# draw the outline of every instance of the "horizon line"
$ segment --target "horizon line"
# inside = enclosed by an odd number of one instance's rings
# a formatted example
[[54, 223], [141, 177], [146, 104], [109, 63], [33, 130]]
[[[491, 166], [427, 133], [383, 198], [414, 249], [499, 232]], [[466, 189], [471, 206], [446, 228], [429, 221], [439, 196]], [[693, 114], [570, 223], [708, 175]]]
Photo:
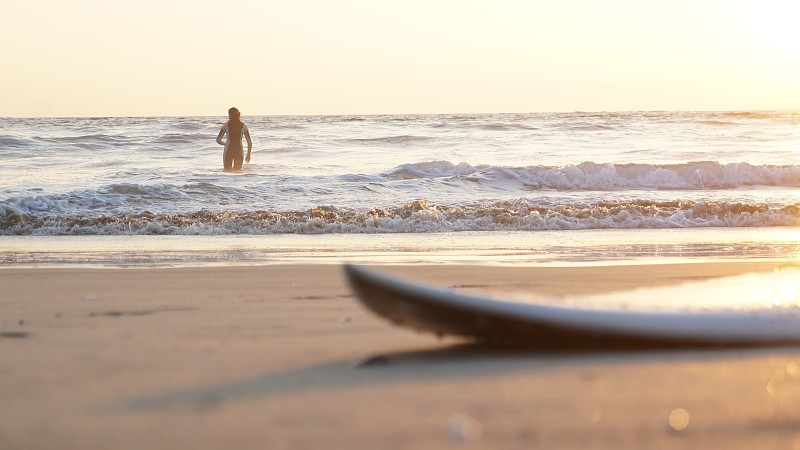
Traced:
[[[438, 116], [449, 115], [454, 116], [477, 115], [516, 115], [557, 114], [603, 114], [616, 113], [620, 114], [633, 113], [709, 113], [713, 112], [724, 113], [800, 113], [800, 108], [795, 109], [738, 109], [700, 110], [685, 109], [663, 110], [593, 110], [552, 111], [506, 112], [465, 112], [417, 113], [347, 113], [325, 114], [282, 114], [278, 113], [268, 114], [241, 114], [245, 117], [366, 117], [389, 116]], [[120, 118], [189, 118], [212, 117], [225, 117], [225, 114], [204, 114], [170, 115], [156, 114], [158, 115], [85, 115], [63, 116], [56, 115], [50, 116], [0, 116], [0, 120], [13, 119], [97, 119]]]

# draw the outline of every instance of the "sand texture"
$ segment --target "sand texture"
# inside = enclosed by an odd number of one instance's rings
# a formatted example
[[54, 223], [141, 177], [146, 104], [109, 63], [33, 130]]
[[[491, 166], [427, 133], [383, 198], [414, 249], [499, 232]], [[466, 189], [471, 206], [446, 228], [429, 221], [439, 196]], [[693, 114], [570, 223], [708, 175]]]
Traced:
[[[0, 449], [221, 449], [592, 448], [796, 448], [800, 443], [800, 348], [696, 349], [601, 351], [533, 350], [485, 347], [396, 328], [369, 314], [357, 303], [345, 283], [340, 267], [329, 265], [281, 265], [256, 267], [157, 269], [0, 269]], [[459, 266], [383, 266], [380, 270], [467, 292], [531, 291], [549, 295], [602, 292], [773, 269], [775, 263], [705, 263], [641, 266], [534, 268]]]

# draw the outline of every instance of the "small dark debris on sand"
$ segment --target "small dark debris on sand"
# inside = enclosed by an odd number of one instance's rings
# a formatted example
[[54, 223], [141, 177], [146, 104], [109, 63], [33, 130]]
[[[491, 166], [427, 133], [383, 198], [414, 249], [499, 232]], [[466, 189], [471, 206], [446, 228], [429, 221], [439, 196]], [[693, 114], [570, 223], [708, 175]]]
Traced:
[[0, 332], [0, 338], [21, 339], [30, 337], [30, 333], [24, 332], [20, 332], [17, 331], [13, 332]]

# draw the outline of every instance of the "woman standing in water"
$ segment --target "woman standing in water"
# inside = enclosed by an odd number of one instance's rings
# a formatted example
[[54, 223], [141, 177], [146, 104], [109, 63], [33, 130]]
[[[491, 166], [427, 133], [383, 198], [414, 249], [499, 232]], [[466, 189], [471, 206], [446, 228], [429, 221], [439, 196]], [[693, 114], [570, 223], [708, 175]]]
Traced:
[[[221, 128], [216, 140], [217, 144], [224, 145], [223, 160], [225, 171], [234, 170], [240, 170], [242, 167], [243, 159], [249, 163], [251, 158], [252, 142], [247, 125], [241, 121], [241, 112], [235, 107], [228, 109], [229, 120]], [[246, 138], [248, 146], [246, 159], [243, 154], [242, 137]], [[222, 140], [224, 135], [225, 141]]]

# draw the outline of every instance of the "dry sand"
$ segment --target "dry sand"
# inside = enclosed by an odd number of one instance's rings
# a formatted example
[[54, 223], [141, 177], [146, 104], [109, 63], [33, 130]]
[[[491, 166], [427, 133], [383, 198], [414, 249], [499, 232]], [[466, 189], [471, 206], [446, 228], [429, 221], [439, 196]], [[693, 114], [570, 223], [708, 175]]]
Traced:
[[[370, 315], [355, 302], [336, 265], [290, 265], [234, 268], [149, 269], [0, 269], [0, 449], [203, 449], [582, 448], [798, 448], [800, 444], [800, 348], [725, 349], [595, 352], [529, 351], [490, 349], [395, 328]], [[551, 268], [517, 268], [458, 266], [384, 267], [380, 270], [463, 290], [531, 291], [549, 294], [574, 294], [621, 289], [772, 269], [775, 263], [706, 263], [674, 265]]]

